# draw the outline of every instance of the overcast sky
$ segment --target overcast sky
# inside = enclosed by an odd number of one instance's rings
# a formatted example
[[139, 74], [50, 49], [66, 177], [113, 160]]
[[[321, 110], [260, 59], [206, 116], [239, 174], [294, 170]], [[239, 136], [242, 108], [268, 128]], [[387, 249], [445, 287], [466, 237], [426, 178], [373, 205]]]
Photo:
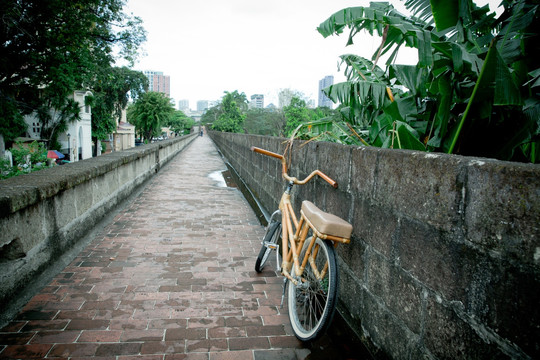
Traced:
[[[337, 67], [339, 55], [350, 53], [358, 54], [369, 58], [380, 44], [380, 38], [360, 37], [353, 46], [346, 47], [347, 33], [324, 39], [316, 30], [317, 26], [338, 10], [353, 6], [369, 6], [368, 0], [146, 0], [128, 0], [126, 11], [142, 18], [147, 32], [147, 41], [143, 46], [144, 53], [135, 69], [161, 71], [171, 77], [171, 96], [178, 106], [178, 100], [189, 99], [191, 109], [196, 109], [196, 100], [220, 100], [224, 91], [243, 91], [249, 99], [251, 95], [260, 93], [265, 95], [265, 106], [272, 102], [277, 105], [277, 93], [284, 88], [301, 91], [308, 97], [317, 100], [318, 81], [327, 75], [334, 75], [335, 83], [345, 80]], [[402, 54], [401, 62], [416, 62], [414, 51]], [[402, 1], [391, 0], [395, 7], [405, 13]], [[489, 0], [481, 0], [476, 3], [485, 3]]]

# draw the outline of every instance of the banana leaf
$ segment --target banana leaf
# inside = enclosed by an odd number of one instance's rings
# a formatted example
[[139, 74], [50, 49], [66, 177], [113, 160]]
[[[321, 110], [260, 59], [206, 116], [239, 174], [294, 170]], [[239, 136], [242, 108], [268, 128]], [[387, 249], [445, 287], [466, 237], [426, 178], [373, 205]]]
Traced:
[[456, 25], [458, 20], [459, 14], [459, 1], [437, 0], [430, 0], [431, 7], [433, 15], [437, 30], [440, 31], [445, 30]]
[[345, 64], [346, 66], [344, 73], [348, 81], [365, 80], [369, 79], [374, 81], [383, 83], [389, 85], [389, 82], [384, 71], [380, 67], [376, 65], [371, 61], [361, 56], [356, 55], [352, 54], [341, 55], [341, 65]]
[[409, 65], [392, 65], [389, 69], [389, 77], [397, 79], [398, 83], [406, 87], [412, 95], [426, 96], [426, 86], [429, 75], [426, 68]]
[[358, 136], [358, 133], [355, 129], [356, 135], [349, 129], [345, 123], [337, 121], [330, 117], [329, 117], [305, 123], [301, 125], [296, 129], [295, 134], [296, 137], [306, 139], [316, 139], [322, 141], [328, 141], [351, 145], [368, 145], [362, 138]]
[[388, 136], [383, 146], [387, 148], [402, 149], [425, 151], [425, 147], [418, 139], [418, 135], [416, 131], [408, 124], [404, 122], [400, 121], [395, 121], [394, 126], [395, 128], [391, 131], [391, 135]]
[[349, 106], [368, 105], [372, 104], [376, 108], [380, 109], [384, 106], [385, 101], [389, 101], [387, 97], [386, 86], [387, 85], [376, 82], [363, 81], [352, 82], [345, 82], [334, 84], [323, 90], [331, 100], [335, 102], [340, 102]]
[[[403, 44], [410, 47], [415, 47], [419, 50], [418, 55], [420, 64], [424, 66], [431, 64], [433, 60], [431, 56], [431, 40], [432, 34], [429, 30], [424, 28], [424, 23], [418, 23], [413, 19], [408, 19], [395, 10], [393, 6], [387, 3], [378, 3], [372, 2], [370, 8], [360, 7], [354, 7], [343, 9], [335, 13], [319, 25], [317, 29], [324, 38], [334, 34], [341, 34], [346, 27], [350, 28], [349, 38], [346, 45], [352, 45], [354, 36], [362, 30], [366, 30], [372, 35], [376, 32], [378, 36], [383, 36], [385, 30], [388, 26], [387, 38], [383, 47], [382, 55], [397, 46], [397, 48]], [[392, 61], [396, 53], [396, 49], [390, 58]]]
[[[515, 80], [505, 62], [493, 42], [489, 50], [477, 82], [472, 95], [468, 102], [467, 107], [461, 119], [451, 144], [447, 152], [452, 153], [464, 124], [468, 117], [470, 109], [473, 105], [485, 109], [494, 105], [511, 105], [522, 106], [523, 102], [520, 92]], [[491, 114], [491, 109], [483, 111]]]

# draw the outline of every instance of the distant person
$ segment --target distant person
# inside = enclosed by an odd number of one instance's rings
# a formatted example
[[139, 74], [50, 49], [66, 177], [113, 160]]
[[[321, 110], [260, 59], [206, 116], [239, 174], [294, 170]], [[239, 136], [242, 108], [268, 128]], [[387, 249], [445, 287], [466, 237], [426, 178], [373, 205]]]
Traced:
[[200, 135], [202, 138], [203, 134], [203, 130], [200, 131]]

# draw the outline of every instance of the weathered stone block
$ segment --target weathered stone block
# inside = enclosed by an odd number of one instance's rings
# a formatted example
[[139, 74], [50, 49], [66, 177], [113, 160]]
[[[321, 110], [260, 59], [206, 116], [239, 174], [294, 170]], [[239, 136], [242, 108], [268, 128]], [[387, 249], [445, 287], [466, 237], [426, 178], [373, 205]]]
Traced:
[[350, 191], [352, 191], [364, 201], [373, 199], [376, 188], [375, 184], [378, 159], [378, 152], [364, 147], [354, 148], [351, 153], [351, 168]]
[[420, 337], [412, 332], [404, 326], [402, 321], [388, 310], [388, 308], [384, 307], [378, 299], [367, 291], [364, 294], [364, 307], [362, 317], [362, 323], [365, 330], [365, 335], [378, 347], [384, 349], [385, 353], [394, 359], [409, 359], [418, 352], [417, 348], [420, 341]]
[[396, 236], [398, 225], [398, 220], [394, 214], [376, 204], [372, 204], [369, 199], [361, 198], [356, 198], [353, 205], [354, 207], [352, 211], [353, 215], [351, 223], [353, 226], [353, 237], [361, 239], [383, 254], [388, 258], [395, 257], [393, 247], [394, 239]]
[[433, 227], [417, 221], [406, 219], [400, 219], [396, 249], [399, 262], [403, 269], [411, 273], [416, 279], [430, 288], [443, 294], [447, 298], [465, 303], [467, 298], [467, 292], [475, 266], [470, 261], [473, 250], [462, 243], [455, 241], [449, 234], [447, 238]]
[[502, 353], [492, 341], [487, 337], [482, 338], [483, 331], [480, 327], [476, 329], [472, 328], [470, 323], [456, 314], [454, 310], [442, 304], [442, 300], [430, 296], [428, 299], [424, 341], [427, 347], [434, 356], [439, 359], [507, 359], [512, 357]]
[[325, 195], [325, 206], [324, 210], [337, 216], [341, 218], [350, 223], [352, 223], [352, 207], [353, 199], [351, 193], [343, 191], [329, 187], [324, 193]]
[[406, 151], [380, 149], [376, 172], [376, 185], [374, 189], [374, 202], [381, 206], [395, 211], [406, 216], [438, 227], [442, 229], [449, 230], [460, 221], [459, 206], [462, 201], [463, 185], [463, 177], [460, 165], [464, 158]]
[[540, 348], [538, 344], [540, 337], [540, 307], [538, 306], [540, 298], [540, 278], [529, 272], [523, 267], [508, 265], [505, 260], [496, 260], [491, 264], [478, 269], [480, 276], [487, 277], [482, 302], [485, 310], [483, 314], [474, 313], [491, 329], [503, 338], [507, 339], [516, 344], [528, 354], [534, 358], [540, 358]]
[[352, 320], [351, 327], [358, 333], [362, 333], [361, 325], [363, 309], [363, 296], [364, 292], [363, 287], [363, 281], [359, 280], [353, 270], [348, 268], [346, 263], [339, 261], [339, 298], [338, 309], [346, 313], [346, 317]]
[[467, 239], [489, 251], [493, 251], [511, 259], [519, 259], [531, 265], [540, 266], [540, 177], [537, 165], [513, 164], [491, 160], [483, 159], [470, 161], [467, 170], [465, 217], [465, 225], [467, 229]]
[[351, 273], [350, 276], [352, 276], [360, 282], [364, 284], [366, 280], [366, 264], [365, 260], [366, 244], [359, 240], [354, 242], [354, 240], [347, 244], [340, 244], [336, 249], [338, 254], [341, 259], [340, 263], [345, 263]]
[[421, 333], [422, 305], [422, 288], [408, 275], [386, 258], [378, 254], [372, 252], [368, 252], [368, 256], [367, 289], [381, 300], [389, 310], [404, 322], [408, 329], [417, 334]]

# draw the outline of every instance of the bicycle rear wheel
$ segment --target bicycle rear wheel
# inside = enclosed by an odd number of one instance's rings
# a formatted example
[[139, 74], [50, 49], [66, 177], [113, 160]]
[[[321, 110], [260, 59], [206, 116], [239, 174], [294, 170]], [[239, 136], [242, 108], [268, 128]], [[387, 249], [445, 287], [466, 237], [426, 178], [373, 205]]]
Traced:
[[[289, 317], [294, 332], [297, 338], [303, 341], [307, 341], [314, 340], [320, 336], [326, 331], [332, 320], [336, 308], [338, 289], [338, 275], [337, 266], [334, 249], [330, 243], [317, 238], [310, 255], [316, 254], [314, 260], [318, 273], [324, 273], [325, 264], [329, 264], [323, 277], [318, 279], [316, 273], [308, 261], [300, 282], [298, 286], [289, 281], [288, 297]], [[299, 257], [301, 262], [304, 257], [312, 238], [308, 238], [304, 244], [303, 248]], [[294, 266], [290, 274], [295, 278]]]
[[278, 244], [281, 234], [281, 221], [277, 221], [271, 223], [268, 227], [265, 235], [263, 239], [263, 243], [255, 264], [255, 269], [258, 273], [262, 272], [264, 266], [268, 259], [272, 249], [267, 246], [267, 244]]

